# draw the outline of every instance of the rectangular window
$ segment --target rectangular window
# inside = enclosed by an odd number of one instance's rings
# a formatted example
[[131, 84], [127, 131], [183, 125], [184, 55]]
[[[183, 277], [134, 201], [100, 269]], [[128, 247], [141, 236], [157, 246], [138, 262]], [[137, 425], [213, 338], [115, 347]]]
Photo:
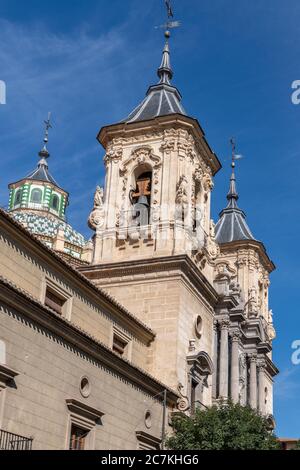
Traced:
[[198, 385], [196, 381], [192, 379], [191, 384], [191, 414], [193, 415], [195, 413], [196, 407], [196, 393], [197, 385]]
[[74, 424], [72, 424], [71, 429], [70, 441], [70, 445], [69, 449], [72, 450], [85, 450], [85, 446], [87, 438], [88, 435], [90, 431], [84, 429], [79, 427]]
[[43, 304], [47, 306], [60, 315], [69, 320], [71, 320], [73, 297], [72, 293], [71, 293], [47, 276], [46, 275], [42, 285], [41, 294], [41, 300]]
[[46, 288], [45, 301], [45, 305], [49, 307], [62, 316], [63, 312], [63, 307], [66, 302], [66, 298], [62, 297], [58, 293], [51, 289], [47, 286]]

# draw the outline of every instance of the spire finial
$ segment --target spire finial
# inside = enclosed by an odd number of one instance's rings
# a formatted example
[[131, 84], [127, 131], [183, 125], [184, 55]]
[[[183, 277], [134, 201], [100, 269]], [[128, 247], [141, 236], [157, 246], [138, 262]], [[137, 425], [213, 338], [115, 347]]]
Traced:
[[41, 158], [42, 159], [48, 158], [50, 155], [48, 151], [47, 146], [49, 139], [49, 129], [53, 128], [50, 120], [51, 118], [51, 111], [50, 113], [49, 111], [47, 120], [44, 121], [45, 127], [45, 133], [43, 141], [44, 141], [44, 145], [42, 149], [39, 153], [39, 155]]
[[52, 129], [52, 125], [50, 120], [51, 116], [51, 115], [50, 111], [48, 114], [48, 118], [44, 121], [45, 127], [44, 145], [42, 149], [39, 153], [39, 155], [41, 158], [39, 165], [46, 164], [46, 160], [44, 160], [50, 156], [50, 155], [48, 151], [47, 146], [49, 139], [49, 129]]
[[174, 17], [173, 8], [172, 10], [171, 0], [165, 0], [165, 3], [167, 11], [167, 22], [163, 25], [160, 26], [165, 29], [164, 35], [166, 40], [165, 45], [163, 51], [163, 55], [161, 64], [158, 70], [158, 75], [160, 79], [160, 83], [169, 85], [171, 80], [173, 76], [173, 72], [171, 67], [170, 58], [169, 40], [171, 36], [170, 29], [172, 29], [180, 26], [180, 21], [171, 21]]
[[230, 184], [229, 191], [227, 195], [227, 198], [229, 202], [227, 207], [237, 207], [237, 201], [239, 197], [236, 188], [235, 168], [236, 164], [235, 161], [241, 157], [242, 156], [236, 155], [236, 143], [234, 138], [230, 138], [230, 142], [232, 153], [232, 160], [231, 164], [232, 172], [230, 180]]

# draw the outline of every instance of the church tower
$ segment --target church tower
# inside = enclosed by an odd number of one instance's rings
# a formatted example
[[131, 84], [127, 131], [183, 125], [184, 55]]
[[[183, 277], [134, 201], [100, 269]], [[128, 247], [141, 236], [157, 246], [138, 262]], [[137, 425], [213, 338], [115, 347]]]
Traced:
[[94, 239], [95, 246], [93, 264], [128, 261], [128, 260], [187, 254], [195, 260], [212, 280], [212, 267], [211, 260], [214, 256], [216, 248], [210, 236], [211, 227], [210, 214], [211, 191], [213, 186], [213, 177], [220, 168], [220, 162], [207, 143], [204, 133], [196, 119], [189, 117], [182, 106], [180, 93], [171, 83], [173, 73], [170, 62], [169, 39], [168, 31], [161, 64], [158, 70], [159, 82], [148, 89], [146, 97], [129, 115], [124, 121], [101, 129], [98, 139], [106, 151], [105, 162], [106, 169], [105, 202], [99, 205], [99, 189], [95, 199], [96, 204], [88, 223], [96, 232]]
[[44, 145], [38, 155], [39, 161], [37, 167], [24, 178], [13, 183], [9, 184], [9, 200], [8, 211], [14, 218], [42, 241], [50, 248], [55, 250], [73, 264], [77, 265], [81, 261], [90, 261], [90, 248], [83, 236], [72, 228], [66, 221], [66, 210], [69, 203], [69, 194], [63, 189], [59, 185], [50, 173], [48, 163], [50, 155], [47, 147], [49, 130], [51, 128], [50, 113], [48, 119], [45, 123], [45, 130]]
[[229, 398], [247, 404], [267, 415], [272, 415], [273, 411], [272, 393], [273, 379], [278, 371], [272, 360], [272, 342], [276, 336], [271, 311], [268, 304], [269, 277], [275, 266], [269, 258], [264, 245], [255, 239], [247, 223], [245, 214], [238, 206], [237, 202], [239, 198], [236, 187], [235, 166], [235, 145], [232, 140], [233, 149], [232, 170], [229, 190], [227, 197], [228, 203], [226, 207], [221, 213], [215, 228], [216, 239], [220, 247], [220, 252], [215, 267], [215, 287], [220, 297], [219, 303], [216, 309], [214, 329], [215, 333], [215, 357], [216, 371], [214, 387], [214, 398]]
[[93, 209], [89, 218], [89, 226], [95, 230], [93, 262], [90, 267], [85, 267], [80, 270], [97, 285], [103, 287], [143, 321], [157, 332], [156, 338], [145, 361], [146, 369], [180, 394], [179, 409], [189, 410], [196, 404], [212, 404], [213, 344], [213, 332], [214, 310], [218, 297], [213, 285], [214, 266], [219, 250], [214, 234], [214, 226], [210, 218], [211, 191], [213, 187], [213, 177], [222, 165], [209, 146], [199, 122], [187, 114], [182, 105], [180, 93], [172, 83], [173, 73], [170, 60], [169, 31], [165, 35], [166, 40], [158, 73], [159, 81], [148, 89], [145, 99], [121, 122], [102, 128], [97, 138], [107, 152], [104, 159], [106, 170], [105, 189], [97, 188]]
[[[272, 414], [272, 383], [277, 371], [271, 356], [272, 344], [275, 334], [268, 305], [269, 274], [275, 269], [262, 243], [255, 240], [246, 222], [244, 212], [238, 208], [234, 168], [236, 157], [233, 153], [232, 173], [227, 207], [223, 210], [216, 227], [211, 219], [210, 210], [213, 178], [222, 165], [209, 146], [199, 122], [187, 114], [181, 102], [181, 95], [172, 83], [173, 73], [170, 60], [169, 32], [167, 31], [162, 61], [158, 71], [159, 82], [148, 89], [145, 99], [122, 121], [101, 129], [97, 138], [106, 151], [104, 160], [106, 169], [105, 188], [97, 188], [88, 224], [95, 231], [93, 259], [91, 266], [79, 268], [91, 281], [111, 294], [140, 319], [157, 333], [155, 340], [151, 345], [143, 367], [178, 393], [178, 409], [191, 414], [196, 406], [207, 406], [228, 399], [250, 405], [265, 414]], [[112, 338], [119, 333], [112, 331]]]

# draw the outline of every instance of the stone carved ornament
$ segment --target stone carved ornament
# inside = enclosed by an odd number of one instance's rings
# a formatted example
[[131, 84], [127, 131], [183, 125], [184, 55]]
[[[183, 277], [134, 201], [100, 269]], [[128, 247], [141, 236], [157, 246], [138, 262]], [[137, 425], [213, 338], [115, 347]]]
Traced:
[[184, 386], [180, 383], [179, 383], [177, 388], [180, 395], [180, 397], [177, 401], [177, 409], [183, 412], [188, 410], [189, 406], [189, 401], [187, 395], [184, 394], [183, 389], [184, 391]]
[[206, 244], [205, 247], [210, 258], [210, 259], [214, 260], [218, 257], [220, 253], [220, 249], [218, 244], [216, 243], [215, 234], [215, 225], [212, 219], [210, 222], [209, 233], [209, 235], [206, 240]]
[[253, 288], [249, 289], [249, 294], [248, 307], [249, 313], [256, 315], [258, 314], [258, 299], [257, 290], [255, 287], [251, 287]]
[[89, 227], [93, 230], [96, 230], [103, 227], [105, 218], [104, 201], [104, 189], [98, 186], [95, 193], [94, 198], [94, 206], [92, 211], [89, 217], [88, 222]]
[[276, 331], [273, 324], [273, 311], [271, 310], [269, 310], [268, 316], [267, 333], [268, 336], [271, 342], [272, 341], [276, 338]]
[[128, 172], [128, 168], [131, 166], [132, 167], [137, 164], [141, 164], [146, 163], [150, 164], [153, 169], [157, 169], [161, 167], [162, 163], [162, 158], [154, 154], [153, 149], [149, 146], [141, 146], [134, 149], [131, 154], [129, 158], [123, 163], [120, 169], [120, 176], [124, 176]]
[[179, 180], [177, 184], [176, 197], [175, 201], [176, 205], [176, 211], [175, 216], [178, 221], [178, 219], [182, 220], [183, 215], [185, 215], [188, 205], [187, 189], [188, 183], [187, 178], [183, 175], [182, 175]]

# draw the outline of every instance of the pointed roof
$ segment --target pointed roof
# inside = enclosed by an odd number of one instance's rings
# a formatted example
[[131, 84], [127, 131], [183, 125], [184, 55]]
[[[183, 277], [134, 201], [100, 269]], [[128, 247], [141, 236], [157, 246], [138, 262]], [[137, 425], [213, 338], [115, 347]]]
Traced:
[[37, 167], [32, 171], [23, 179], [27, 179], [35, 181], [47, 182], [51, 183], [61, 189], [57, 182], [52, 176], [49, 171], [48, 167], [48, 163], [47, 161], [50, 156], [50, 154], [47, 148], [49, 134], [49, 130], [52, 126], [50, 120], [51, 113], [48, 114], [48, 120], [44, 121], [45, 125], [45, 135], [43, 140], [45, 144], [38, 154], [40, 158]]
[[124, 121], [127, 122], [134, 122], [152, 119], [159, 116], [163, 116], [171, 114], [180, 114], [187, 115], [181, 103], [181, 96], [177, 88], [171, 85], [171, 82], [173, 75], [170, 59], [169, 39], [170, 35], [169, 31], [165, 32], [166, 42], [163, 51], [162, 61], [157, 73], [160, 80], [158, 84], [151, 86], [148, 90], [145, 98], [130, 114]]
[[55, 186], [60, 187], [50, 173], [48, 169], [48, 165], [47, 160], [48, 159], [50, 155], [45, 147], [39, 152], [40, 159], [38, 163], [37, 168], [35, 169], [27, 175], [25, 179], [35, 180], [36, 181], [49, 182], [55, 185]]
[[239, 198], [236, 187], [235, 168], [235, 164], [233, 160], [232, 167], [232, 173], [230, 181], [230, 187], [227, 196], [228, 203], [226, 208], [220, 213], [220, 218], [215, 227], [216, 239], [219, 244], [227, 243], [235, 241], [246, 240], [255, 240], [247, 223], [245, 213], [238, 207], [237, 202]]

